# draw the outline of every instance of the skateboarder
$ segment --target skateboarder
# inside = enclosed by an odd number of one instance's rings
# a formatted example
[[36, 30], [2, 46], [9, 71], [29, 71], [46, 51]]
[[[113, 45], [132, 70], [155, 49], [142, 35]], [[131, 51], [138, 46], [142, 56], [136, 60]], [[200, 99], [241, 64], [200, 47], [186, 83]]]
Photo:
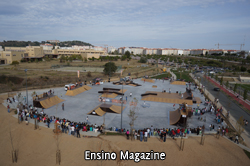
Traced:
[[64, 112], [64, 103], [62, 103], [62, 109]]

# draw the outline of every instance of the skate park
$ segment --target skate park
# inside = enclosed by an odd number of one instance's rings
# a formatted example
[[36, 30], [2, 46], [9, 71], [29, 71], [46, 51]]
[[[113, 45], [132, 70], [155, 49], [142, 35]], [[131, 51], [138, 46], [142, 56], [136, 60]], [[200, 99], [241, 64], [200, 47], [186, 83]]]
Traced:
[[[76, 95], [66, 95], [70, 92], [65, 91], [63, 87], [53, 89], [55, 95], [62, 101], [48, 108], [44, 109], [44, 112], [50, 116], [68, 119], [77, 122], [85, 122], [88, 115], [90, 125], [91, 124], [95, 124], [100, 125], [104, 123], [107, 128], [113, 127], [120, 128], [121, 124], [121, 115], [122, 117], [122, 127], [128, 129], [130, 128], [129, 124], [130, 120], [128, 114], [132, 106], [130, 106], [134, 97], [138, 100], [138, 105], [137, 103], [138, 110], [135, 114], [138, 116], [135, 122], [135, 129], [143, 128], [152, 126], [156, 128], [175, 128], [178, 126], [174, 125], [174, 120], [170, 117], [174, 110], [175, 112], [179, 107], [179, 105], [186, 101], [176, 94], [176, 91], [184, 93], [186, 90], [186, 85], [178, 85], [172, 84], [168, 81], [158, 80], [154, 80], [154, 82], [147, 82], [142, 79], [133, 79], [134, 83], [140, 84], [142, 86], [132, 86], [124, 84], [120, 85], [116, 85], [111, 82], [110, 83], [106, 82], [104, 84], [91, 86], [92, 85], [87, 85], [89, 88], [83, 92]], [[156, 92], [162, 95], [162, 91], [165, 91], [164, 94], [169, 96], [168, 89], [171, 88], [172, 95], [180, 98], [178, 102], [169, 102], [149, 100], [145, 100], [143, 94], [151, 91]], [[206, 119], [206, 121], [198, 120], [198, 116], [193, 116], [187, 119], [187, 127], [192, 128], [199, 126], [214, 124], [215, 127], [220, 126], [216, 124], [213, 116], [209, 113], [202, 115], [200, 119]], [[192, 102], [192, 104], [186, 102], [190, 108], [197, 108], [198, 104], [200, 108], [204, 108], [205, 98], [200, 93], [200, 92], [192, 86], [192, 92], [195, 98], [199, 98], [201, 102]], [[41, 90], [32, 90], [28, 91], [29, 95], [29, 104], [33, 104], [33, 100], [30, 96], [35, 91], [38, 95], [51, 89], [43, 89]], [[113, 111], [106, 112], [103, 108], [102, 104], [109, 104], [108, 108], [112, 107]], [[119, 102], [122, 96], [122, 92], [124, 94], [123, 99], [123, 110], [121, 114], [121, 102]], [[105, 102], [100, 102], [100, 97], [106, 98]], [[92, 115], [93, 109], [99, 115]], [[22, 92], [22, 96], [26, 96], [26, 92]], [[64, 110], [62, 110], [62, 103], [64, 103]], [[182, 117], [175, 117], [175, 120]], [[130, 93], [132, 93], [132, 97], [130, 97]], [[37, 110], [40, 111], [41, 107]]]

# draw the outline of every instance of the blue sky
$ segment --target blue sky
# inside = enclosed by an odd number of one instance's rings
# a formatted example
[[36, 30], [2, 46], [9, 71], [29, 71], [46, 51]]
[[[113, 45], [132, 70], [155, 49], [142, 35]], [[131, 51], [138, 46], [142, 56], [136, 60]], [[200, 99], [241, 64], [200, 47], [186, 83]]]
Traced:
[[[242, 44], [245, 37], [245, 45], [244, 49], [250, 50], [250, 0], [148, 0], [52, 0], [41, 0], [37, 1], [31, 0], [14, 0], [8, 1], [4, 0], [0, 2], [0, 41], [5, 40], [28, 40], [32, 41], [57, 40], [63, 41], [68, 40], [81, 40], [96, 45], [101, 45], [105, 44], [116, 47], [131, 46], [154, 48], [205, 48], [209, 49], [213, 48], [217, 48], [216, 43], [225, 44]], [[221, 44], [220, 48], [229, 49], [240, 49], [240, 45], [232, 45], [222, 46]]]

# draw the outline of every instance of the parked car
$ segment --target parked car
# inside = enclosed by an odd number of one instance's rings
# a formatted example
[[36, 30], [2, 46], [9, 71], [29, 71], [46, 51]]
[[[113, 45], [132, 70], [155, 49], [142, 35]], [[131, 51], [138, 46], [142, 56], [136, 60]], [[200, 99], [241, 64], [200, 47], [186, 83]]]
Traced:
[[220, 88], [215, 87], [214, 90], [215, 91], [220, 91]]

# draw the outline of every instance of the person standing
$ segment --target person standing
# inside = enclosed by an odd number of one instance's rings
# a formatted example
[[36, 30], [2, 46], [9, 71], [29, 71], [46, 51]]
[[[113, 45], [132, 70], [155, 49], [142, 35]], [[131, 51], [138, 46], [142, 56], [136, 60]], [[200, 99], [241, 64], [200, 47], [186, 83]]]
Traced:
[[183, 99], [183, 94], [181, 94], [181, 99]]
[[162, 141], [166, 142], [166, 130], [164, 128], [163, 132], [163, 136], [164, 140]]
[[169, 92], [171, 95], [171, 89], [169, 87]]
[[150, 132], [151, 132], [149, 128], [147, 128], [148, 137], [150, 138]]
[[9, 114], [10, 112], [10, 106], [8, 104], [7, 108]]
[[129, 140], [129, 131], [128, 129], [126, 133], [127, 136], [127, 140]]
[[86, 121], [88, 125], [88, 120], [89, 120], [87, 115]]
[[50, 118], [47, 119], [47, 125], [49, 129], [50, 127]]
[[147, 130], [145, 130], [144, 135], [144, 142], [147, 142], [148, 133]]
[[140, 134], [140, 140], [142, 143], [143, 137], [143, 131], [141, 129]]
[[238, 135], [236, 135], [235, 138], [235, 144], [237, 141], [237, 144], [239, 144], [238, 137]]
[[132, 97], [132, 92], [130, 92], [130, 97]]
[[78, 137], [78, 135], [80, 139], [79, 127], [77, 127], [76, 129], [77, 135], [77, 139]]
[[64, 112], [64, 103], [62, 103], [62, 109]]

